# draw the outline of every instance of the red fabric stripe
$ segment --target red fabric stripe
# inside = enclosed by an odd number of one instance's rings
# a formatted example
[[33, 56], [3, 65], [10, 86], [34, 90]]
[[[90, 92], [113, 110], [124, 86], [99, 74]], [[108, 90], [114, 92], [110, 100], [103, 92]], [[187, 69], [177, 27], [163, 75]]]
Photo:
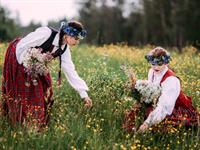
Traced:
[[[20, 39], [18, 38], [9, 44], [9, 45], [6, 52], [5, 57], [3, 72], [2, 89], [3, 96], [5, 100], [7, 114], [9, 118], [13, 124], [27, 122], [32, 122], [36, 123], [40, 126], [46, 124], [48, 120], [48, 116], [47, 109], [51, 107], [47, 107], [53, 103], [52, 98], [53, 93], [52, 88], [52, 83], [51, 78], [49, 73], [47, 76], [40, 76], [37, 81], [38, 81], [38, 85], [34, 86], [31, 81], [29, 76], [24, 72], [24, 68], [22, 64], [20, 65], [17, 61], [15, 52], [16, 50], [16, 46]], [[24, 84], [28, 82], [29, 81], [30, 85], [29, 87]]]

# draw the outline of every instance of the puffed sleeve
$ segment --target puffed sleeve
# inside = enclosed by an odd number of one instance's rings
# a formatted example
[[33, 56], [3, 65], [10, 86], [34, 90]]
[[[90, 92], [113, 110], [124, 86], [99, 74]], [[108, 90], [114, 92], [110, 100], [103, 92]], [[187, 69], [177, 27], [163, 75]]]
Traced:
[[88, 92], [88, 87], [83, 79], [80, 78], [76, 70], [75, 71], [75, 67], [72, 61], [70, 49], [68, 47], [67, 49], [63, 54], [61, 57], [62, 62], [62, 66], [61, 66], [68, 81], [71, 86], [78, 92], [79, 92], [80, 97], [83, 98], [88, 97], [87, 90]]
[[25, 54], [26, 56], [27, 51], [29, 48], [42, 45], [50, 36], [51, 34], [51, 30], [47, 27], [42, 27], [38, 28], [33, 32], [30, 33], [26, 36], [20, 40], [16, 47], [16, 57], [19, 64], [21, 64], [23, 61]]
[[177, 99], [180, 93], [180, 82], [178, 78], [173, 76], [174, 77], [168, 77], [161, 85], [162, 89], [162, 93], [160, 97], [159, 98], [156, 108], [150, 113], [148, 117], [145, 121], [146, 123], [150, 125], [150, 126], [161, 122], [167, 115], [171, 115], [175, 105]]

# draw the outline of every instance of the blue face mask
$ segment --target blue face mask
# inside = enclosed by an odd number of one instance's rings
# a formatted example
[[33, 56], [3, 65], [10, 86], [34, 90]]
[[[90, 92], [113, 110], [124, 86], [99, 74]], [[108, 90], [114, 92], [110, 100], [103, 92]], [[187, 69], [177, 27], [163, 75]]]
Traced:
[[86, 30], [79, 31], [76, 29], [72, 27], [68, 26], [64, 26], [63, 29], [64, 32], [70, 36], [75, 37], [79, 38], [77, 39], [82, 39], [86, 37], [87, 33]]

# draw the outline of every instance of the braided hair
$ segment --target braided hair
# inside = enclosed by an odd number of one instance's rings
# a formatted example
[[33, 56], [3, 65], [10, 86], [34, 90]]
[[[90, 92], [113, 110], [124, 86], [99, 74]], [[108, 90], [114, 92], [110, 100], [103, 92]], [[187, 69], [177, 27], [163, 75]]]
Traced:
[[67, 23], [66, 22], [62, 22], [60, 27], [59, 34], [59, 41], [58, 46], [59, 46], [58, 50], [54, 53], [54, 57], [60, 56], [59, 57], [59, 66], [58, 79], [57, 81], [60, 86], [61, 82], [61, 57], [62, 53], [66, 50], [67, 46], [67, 43], [65, 46], [63, 51], [61, 48], [61, 47], [63, 43], [63, 38], [66, 33], [67, 35], [69, 34], [65, 32], [65, 29], [68, 27], [72, 27], [72, 28], [77, 30], [79, 32], [83, 31], [83, 25], [79, 22], [75, 21], [71, 21]]
[[59, 59], [59, 68], [58, 75], [57, 84], [60, 85], [61, 83], [61, 67], [62, 61], [61, 60], [62, 50], [63, 52], [67, 47], [67, 45], [65, 45], [64, 50], [61, 49], [61, 47], [63, 43], [63, 38], [65, 34], [63, 30], [63, 25], [64, 27], [65, 23], [61, 23], [61, 25], [59, 31], [59, 39], [58, 46], [58, 50], [56, 50], [55, 54], [54, 52], [54, 57], [57, 57], [58, 55]]

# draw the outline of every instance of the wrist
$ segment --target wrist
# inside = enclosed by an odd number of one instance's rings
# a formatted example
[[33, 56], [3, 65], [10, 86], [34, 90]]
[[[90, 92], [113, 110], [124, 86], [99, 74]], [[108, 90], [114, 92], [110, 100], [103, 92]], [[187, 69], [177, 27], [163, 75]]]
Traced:
[[88, 98], [89, 97], [80, 98], [84, 101], [88, 99]]
[[145, 125], [147, 128], [151, 126], [150, 125], [148, 122], [144, 122], [143, 125]]
[[79, 94], [81, 98], [81, 99], [85, 99], [85, 98], [89, 97], [86, 91], [80, 91]]

